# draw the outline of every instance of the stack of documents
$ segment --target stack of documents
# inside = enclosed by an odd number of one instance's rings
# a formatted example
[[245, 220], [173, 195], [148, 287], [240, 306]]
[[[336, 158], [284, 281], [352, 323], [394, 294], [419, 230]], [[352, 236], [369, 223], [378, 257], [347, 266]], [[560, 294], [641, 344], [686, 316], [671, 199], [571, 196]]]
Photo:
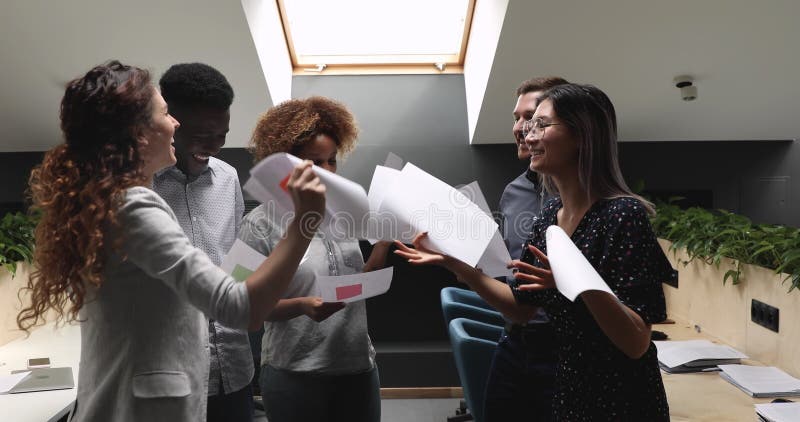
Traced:
[[738, 364], [742, 358], [749, 357], [730, 346], [714, 344], [707, 340], [689, 340], [687, 341], [658, 341], [654, 342], [657, 348], [658, 358], [661, 369], [668, 373], [699, 372], [718, 369], [715, 366], [726, 364]]
[[791, 376], [778, 368], [774, 367], [764, 367], [740, 365], [721, 365], [718, 367], [722, 370], [720, 376], [753, 397], [769, 397], [800, 396], [800, 380]]
[[800, 403], [792, 402], [787, 403], [777, 403], [755, 404], [756, 412], [760, 421], [767, 422], [793, 422], [800, 421]]

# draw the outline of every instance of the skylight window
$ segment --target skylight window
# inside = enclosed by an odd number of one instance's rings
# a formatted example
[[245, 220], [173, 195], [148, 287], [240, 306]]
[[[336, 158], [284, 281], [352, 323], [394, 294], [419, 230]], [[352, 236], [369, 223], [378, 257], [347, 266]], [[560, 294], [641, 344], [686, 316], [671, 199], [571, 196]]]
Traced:
[[336, 73], [417, 73], [462, 72], [467, 40], [475, 0], [335, 0], [277, 0], [295, 73], [304, 74], [311, 72]]

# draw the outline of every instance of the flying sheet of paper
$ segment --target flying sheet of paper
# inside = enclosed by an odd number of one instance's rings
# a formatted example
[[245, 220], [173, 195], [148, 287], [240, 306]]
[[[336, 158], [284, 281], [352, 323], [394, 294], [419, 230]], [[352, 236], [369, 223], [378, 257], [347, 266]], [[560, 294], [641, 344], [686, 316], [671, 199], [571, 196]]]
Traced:
[[315, 280], [317, 289], [320, 295], [325, 302], [351, 302], [361, 300], [379, 295], [385, 293], [390, 287], [393, 275], [393, 267], [389, 267], [383, 269], [364, 273], [342, 276], [327, 276], [317, 275]]
[[222, 261], [220, 267], [238, 281], [243, 281], [259, 267], [266, 257], [258, 252], [242, 241], [237, 239]]
[[[337, 239], [343, 239], [364, 238], [366, 233], [364, 225], [369, 211], [369, 203], [366, 192], [360, 185], [336, 174], [314, 165], [313, 170], [326, 187], [326, 215], [320, 230], [327, 232]], [[286, 187], [291, 170], [303, 160], [286, 153], [277, 153], [270, 156], [258, 163], [251, 171], [251, 177], [245, 185], [245, 190], [256, 199], [263, 203], [273, 202], [271, 212], [275, 212], [275, 218], [279, 219], [294, 209], [294, 205]]]
[[[238, 281], [243, 281], [255, 271], [267, 257], [263, 255], [242, 241], [237, 239], [222, 261], [220, 267]], [[308, 249], [301, 260], [299, 266], [308, 259]]]
[[376, 166], [370, 186], [368, 196], [370, 207], [370, 216], [367, 227], [367, 236], [369, 241], [373, 244], [379, 240], [391, 241], [395, 239], [407, 242], [411, 241], [416, 233], [411, 225], [405, 223], [400, 219], [386, 211], [380, 212], [380, 206], [386, 194], [394, 191], [394, 187], [401, 177], [401, 171], [382, 166]]
[[248, 193], [254, 198], [260, 202], [264, 203], [268, 202], [271, 198], [270, 194], [255, 178], [251, 176], [248, 180], [243, 186], [243, 190]]
[[376, 166], [369, 188], [368, 199], [370, 210], [374, 213], [378, 211], [383, 200], [386, 194], [391, 191], [394, 184], [399, 178], [401, 174], [401, 171], [391, 168], [383, 166]]
[[405, 162], [401, 157], [391, 152], [390, 151], [385, 161], [384, 166], [390, 168], [397, 170], [401, 170], [404, 166]]
[[567, 235], [560, 227], [553, 225], [546, 229], [547, 254], [557, 289], [566, 297], [574, 302], [576, 297], [587, 290], [599, 290], [616, 296], [605, 282]]
[[[379, 212], [387, 212], [396, 217], [400, 225], [413, 227], [415, 232], [428, 232], [427, 247], [456, 258], [472, 266], [476, 265], [483, 254], [498, 226], [491, 217], [487, 216], [482, 210], [459, 191], [410, 163], [406, 163], [401, 173], [400, 179], [394, 184], [390, 195], [386, 195], [380, 205]], [[411, 239], [400, 238], [402, 242]]]
[[[507, 263], [511, 261], [511, 257], [499, 230], [496, 230], [485, 251], [479, 260], [476, 266], [481, 269], [483, 273], [491, 277], [510, 277], [513, 275], [511, 269], [506, 268]], [[477, 181], [473, 182], [457, 189], [461, 192], [481, 209], [487, 216], [491, 217], [491, 211]]]
[[0, 394], [6, 393], [31, 373], [30, 371], [26, 371], [8, 375], [0, 376]]

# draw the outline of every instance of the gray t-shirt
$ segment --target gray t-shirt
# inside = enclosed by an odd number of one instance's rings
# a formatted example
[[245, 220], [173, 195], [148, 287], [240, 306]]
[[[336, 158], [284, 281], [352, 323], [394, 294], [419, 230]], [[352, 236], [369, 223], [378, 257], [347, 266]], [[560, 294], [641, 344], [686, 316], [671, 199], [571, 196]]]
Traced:
[[[370, 370], [375, 366], [375, 352], [367, 331], [366, 305], [364, 301], [347, 303], [345, 308], [319, 323], [304, 315], [286, 321], [264, 322], [265, 333], [262, 343], [262, 365], [267, 363], [275, 368], [299, 372], [310, 372], [332, 375], [358, 373]], [[311, 242], [304, 258], [289, 286], [284, 298], [320, 296], [315, 284], [315, 275], [347, 275], [361, 273], [364, 263], [357, 241], [334, 241], [325, 239], [318, 233]], [[268, 256], [286, 231], [284, 225], [268, 214], [270, 208], [262, 204], [245, 216], [240, 231], [239, 238], [257, 251]]]

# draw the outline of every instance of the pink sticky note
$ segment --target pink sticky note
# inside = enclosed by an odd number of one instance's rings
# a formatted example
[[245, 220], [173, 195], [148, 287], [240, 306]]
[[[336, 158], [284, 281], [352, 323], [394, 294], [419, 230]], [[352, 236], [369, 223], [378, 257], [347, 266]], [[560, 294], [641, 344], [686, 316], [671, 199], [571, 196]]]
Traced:
[[355, 285], [340, 286], [336, 288], [336, 296], [337, 300], [343, 300], [363, 294], [362, 293], [362, 284], [353, 284]]

